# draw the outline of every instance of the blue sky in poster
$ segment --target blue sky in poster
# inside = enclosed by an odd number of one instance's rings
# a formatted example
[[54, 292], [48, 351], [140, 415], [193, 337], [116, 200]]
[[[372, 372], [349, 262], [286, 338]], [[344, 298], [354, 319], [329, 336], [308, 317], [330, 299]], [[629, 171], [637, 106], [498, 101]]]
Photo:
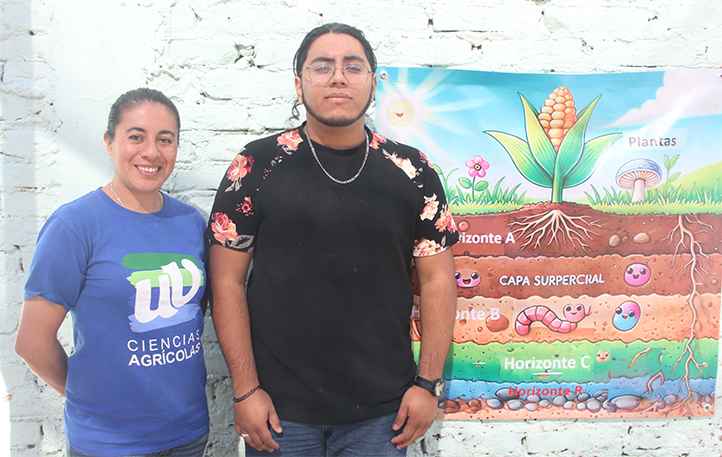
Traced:
[[[567, 87], [573, 95], [578, 112], [598, 96], [602, 95], [591, 116], [585, 141], [610, 133], [624, 133], [607, 151], [597, 169], [588, 181], [564, 191], [564, 199], [586, 202], [584, 191], [590, 192], [593, 184], [600, 192], [603, 187], [622, 190], [615, 182], [616, 171], [628, 161], [641, 158], [654, 160], [664, 172], [664, 155], [680, 154], [680, 159], [672, 172], [688, 173], [702, 167], [722, 160], [722, 82], [719, 70], [698, 70], [579, 75], [497, 73], [461, 70], [380, 67], [377, 71], [376, 128], [381, 134], [423, 150], [445, 174], [456, 168], [449, 181], [454, 186], [462, 176], [468, 176], [465, 162], [478, 154], [491, 164], [485, 178], [492, 186], [504, 176], [503, 189], [522, 183], [519, 193], [527, 190], [527, 196], [543, 200], [551, 198], [551, 190], [533, 185], [518, 172], [506, 150], [484, 130], [499, 131], [526, 139], [520, 92], [538, 111], [551, 91], [560, 86]], [[640, 147], [641, 141], [660, 138], [675, 138], [675, 147]]]

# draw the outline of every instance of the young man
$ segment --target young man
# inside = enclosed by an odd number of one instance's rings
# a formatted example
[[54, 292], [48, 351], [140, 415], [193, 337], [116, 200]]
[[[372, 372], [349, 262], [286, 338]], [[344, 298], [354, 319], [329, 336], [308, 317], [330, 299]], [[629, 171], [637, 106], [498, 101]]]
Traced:
[[[453, 256], [449, 247], [459, 239], [439, 179], [426, 157], [416, 149], [388, 140], [364, 128], [364, 115], [374, 97], [376, 83], [374, 51], [360, 30], [333, 22], [312, 30], [305, 38], [295, 56], [295, 87], [308, 119], [301, 127], [249, 143], [234, 159], [219, 187], [206, 236], [212, 242], [209, 266], [214, 302], [212, 319], [231, 374], [234, 391], [236, 431], [245, 439], [247, 455], [263, 455], [280, 448], [284, 455], [405, 455], [406, 446], [424, 434], [437, 415], [443, 368], [452, 335], [456, 302]], [[414, 363], [409, 329], [413, 298], [411, 275], [412, 260], [420, 284], [421, 345], [419, 366]], [[246, 291], [246, 277], [252, 258], [253, 266]]]

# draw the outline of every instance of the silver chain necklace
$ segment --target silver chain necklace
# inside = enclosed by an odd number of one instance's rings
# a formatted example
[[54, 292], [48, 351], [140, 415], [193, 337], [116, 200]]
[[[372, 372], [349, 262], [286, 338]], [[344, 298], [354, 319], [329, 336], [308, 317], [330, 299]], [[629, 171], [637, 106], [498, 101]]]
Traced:
[[369, 154], [369, 141], [368, 136], [364, 130], [365, 142], [365, 154], [363, 162], [357, 173], [352, 177], [346, 180], [340, 180], [332, 176], [324, 167], [321, 163], [310, 138], [307, 131], [307, 127], [304, 127], [304, 132], [308, 140], [309, 146], [316, 161], [322, 170], [326, 175], [330, 179], [334, 182], [342, 185], [351, 183], [358, 178], [364, 168], [368, 158]]
[[127, 209], [126, 205], [125, 205], [115, 191], [113, 185], [113, 181], [111, 181], [110, 186], [111, 191], [123, 208]]
[[[114, 189], [113, 183], [112, 179], [110, 185], [110, 190], [121, 205], [123, 208], [128, 209], [124, 203], [122, 201]], [[163, 206], [163, 202], [164, 198], [162, 194], [159, 189], [159, 191], [161, 200], [161, 209]]]

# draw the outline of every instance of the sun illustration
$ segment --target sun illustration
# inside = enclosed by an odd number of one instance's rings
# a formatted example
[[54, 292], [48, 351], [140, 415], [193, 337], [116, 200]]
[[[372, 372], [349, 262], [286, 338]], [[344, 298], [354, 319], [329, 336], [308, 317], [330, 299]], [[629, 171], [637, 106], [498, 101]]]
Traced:
[[387, 119], [390, 124], [399, 127], [407, 127], [414, 121], [415, 115], [415, 110], [413, 104], [408, 100], [402, 97], [400, 97], [390, 101], [386, 110]]
[[381, 133], [401, 142], [415, 146], [431, 156], [436, 164], [449, 165], [459, 161], [451, 158], [442, 146], [431, 137], [435, 134], [441, 141], [447, 134], [459, 136], [472, 134], [455, 119], [447, 114], [467, 110], [477, 109], [486, 103], [482, 99], [461, 97], [449, 100], [447, 79], [451, 72], [445, 71], [433, 71], [421, 80], [411, 80], [408, 69], [400, 68], [398, 69], [385, 69], [378, 72], [382, 75], [379, 82], [377, 98], [378, 128]]

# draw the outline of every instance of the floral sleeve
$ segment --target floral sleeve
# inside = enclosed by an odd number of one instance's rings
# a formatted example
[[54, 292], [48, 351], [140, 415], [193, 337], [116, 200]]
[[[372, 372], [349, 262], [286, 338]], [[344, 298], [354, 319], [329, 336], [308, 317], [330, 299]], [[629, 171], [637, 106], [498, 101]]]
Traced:
[[302, 141], [298, 128], [250, 143], [235, 156], [227, 170], [218, 188], [205, 237], [212, 243], [241, 251], [252, 252], [255, 246], [258, 227], [260, 223], [258, 213], [254, 207], [257, 194], [263, 182], [272, 170], [295, 152]]
[[254, 158], [244, 149], [232, 161], [225, 174], [219, 186], [215, 199], [206, 234], [206, 238], [213, 244], [219, 244], [226, 247], [241, 251], [251, 252], [254, 246], [258, 223], [253, 207], [253, 200], [257, 191], [255, 175]]
[[443, 186], [429, 158], [422, 152], [410, 147], [399, 144], [374, 132], [370, 148], [380, 149], [384, 156], [402, 170], [421, 192], [424, 202], [417, 220], [413, 256], [418, 257], [429, 256], [443, 251], [460, 240], [453, 217], [448, 208]]
[[424, 205], [417, 222], [415, 241], [414, 256], [419, 257], [433, 255], [439, 253], [458, 242], [459, 236], [454, 219], [448, 208], [446, 198], [442, 184], [431, 162], [423, 153], [419, 151], [421, 158], [422, 165], [416, 180], [424, 199]]

